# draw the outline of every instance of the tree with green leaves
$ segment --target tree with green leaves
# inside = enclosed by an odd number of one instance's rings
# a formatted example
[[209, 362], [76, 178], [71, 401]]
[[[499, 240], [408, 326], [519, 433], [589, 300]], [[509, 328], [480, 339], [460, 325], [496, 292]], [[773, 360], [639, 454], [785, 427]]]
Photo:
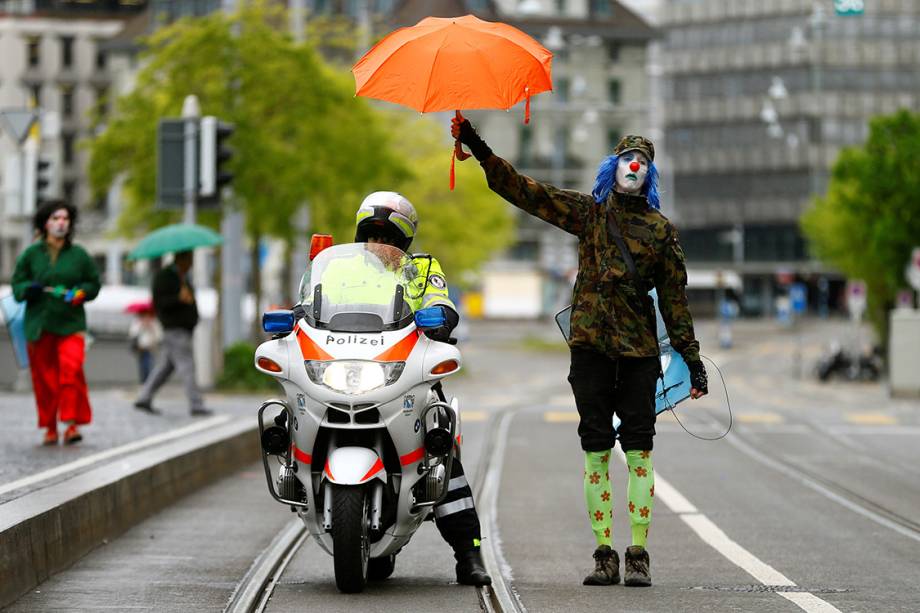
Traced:
[[[275, 237], [293, 246], [296, 214], [304, 206], [309, 206], [313, 228], [318, 232], [333, 232], [339, 242], [352, 240], [355, 209], [367, 193], [379, 190], [403, 191], [418, 207], [423, 219], [422, 245], [437, 251], [454, 275], [476, 268], [510, 239], [511, 220], [493, 194], [465, 168], [459, 168], [459, 189], [451, 194], [446, 187], [450, 147], [445, 128], [400, 111], [384, 110], [355, 95], [352, 75], [343, 67], [332, 67], [309, 42], [297, 45], [283, 29], [287, 22], [282, 10], [263, 1], [242, 4], [240, 11], [182, 20], [161, 29], [147, 39], [134, 90], [118, 99], [103, 131], [91, 141], [90, 178], [96, 192], [101, 194], [122, 176], [124, 201], [117, 229], [126, 236], [136, 235], [179, 219], [181, 212], [155, 209], [156, 133], [158, 119], [179, 116], [185, 95], [196, 94], [204, 115], [215, 115], [236, 126], [232, 140], [235, 201], [244, 212], [254, 263], [260, 238]], [[216, 225], [219, 213], [202, 212], [200, 219]], [[258, 296], [260, 288], [257, 274], [252, 289]]]
[[868, 315], [883, 345], [887, 345], [888, 313], [893, 306], [896, 293], [906, 285], [904, 273], [912, 248], [920, 244], [920, 114], [903, 110], [892, 115], [876, 117], [870, 122], [870, 135], [865, 145], [843, 149], [835, 163], [826, 196], [815, 200], [814, 206], [802, 217], [801, 224], [815, 255], [850, 278], [864, 279], [868, 292]]

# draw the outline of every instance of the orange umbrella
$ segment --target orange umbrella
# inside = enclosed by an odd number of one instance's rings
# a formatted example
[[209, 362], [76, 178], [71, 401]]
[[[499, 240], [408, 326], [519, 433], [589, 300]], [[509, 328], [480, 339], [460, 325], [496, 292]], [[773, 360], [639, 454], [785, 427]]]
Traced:
[[[509, 108], [526, 98], [525, 123], [529, 122], [531, 96], [552, 89], [551, 72], [552, 53], [528, 35], [509, 25], [481, 20], [471, 15], [452, 18], [425, 18], [412, 27], [398, 29], [387, 36], [365, 54], [353, 67], [357, 95], [397, 103], [422, 112], [435, 112], [453, 110]], [[456, 142], [454, 155], [463, 159], [467, 156]], [[453, 157], [451, 167], [451, 189], [453, 189]]]

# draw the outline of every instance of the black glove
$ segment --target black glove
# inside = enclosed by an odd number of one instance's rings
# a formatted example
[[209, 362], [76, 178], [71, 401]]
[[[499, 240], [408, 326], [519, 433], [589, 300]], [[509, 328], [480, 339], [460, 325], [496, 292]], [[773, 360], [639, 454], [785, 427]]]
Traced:
[[488, 158], [494, 154], [488, 145], [481, 138], [468, 120], [464, 119], [460, 124], [460, 129], [459, 138], [460, 142], [468, 147], [475, 158], [481, 162]]
[[445, 318], [445, 323], [438, 327], [424, 330], [425, 335], [430, 339], [441, 342], [447, 342], [453, 330], [459, 323], [459, 315], [451, 308], [443, 305], [439, 305]]
[[44, 291], [44, 287], [41, 283], [37, 282], [32, 282], [26, 289], [24, 295], [25, 301], [30, 302], [36, 300], [43, 295]]
[[704, 394], [708, 394], [708, 378], [705, 366], [700, 359], [688, 362], [687, 364], [690, 374], [691, 387]]

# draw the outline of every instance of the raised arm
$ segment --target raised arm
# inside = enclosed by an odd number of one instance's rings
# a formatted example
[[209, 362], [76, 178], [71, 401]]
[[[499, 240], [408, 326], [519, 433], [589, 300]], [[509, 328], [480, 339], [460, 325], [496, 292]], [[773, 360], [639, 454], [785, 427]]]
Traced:
[[468, 146], [485, 171], [489, 187], [513, 205], [565, 231], [575, 235], [581, 235], [583, 231], [588, 207], [594, 204], [590, 196], [573, 190], [564, 190], [550, 184], [537, 181], [525, 175], [518, 173], [510, 163], [494, 154], [467, 120], [461, 117], [453, 119], [452, 134], [462, 143]]

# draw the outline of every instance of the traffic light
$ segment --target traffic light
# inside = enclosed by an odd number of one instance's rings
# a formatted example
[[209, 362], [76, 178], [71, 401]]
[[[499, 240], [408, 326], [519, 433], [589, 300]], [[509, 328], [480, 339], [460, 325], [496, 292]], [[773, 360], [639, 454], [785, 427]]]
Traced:
[[158, 124], [157, 137], [156, 203], [159, 208], [182, 208], [184, 203], [185, 149], [185, 119], [161, 119]]
[[233, 175], [227, 168], [233, 155], [233, 150], [228, 146], [227, 141], [234, 132], [234, 125], [222, 122], [216, 116], [206, 116], [201, 119], [200, 128], [199, 181], [198, 202], [213, 203], [219, 202], [221, 189], [232, 182]]
[[21, 205], [20, 212], [25, 215], [31, 215], [44, 201], [50, 199], [53, 180], [51, 176], [52, 166], [49, 160], [40, 156], [37, 143], [32, 141], [25, 147], [22, 159], [23, 168], [21, 182]]
[[46, 200], [50, 199], [51, 177], [51, 161], [40, 157], [36, 159], [35, 182], [35, 192], [36, 208], [42, 204]]

